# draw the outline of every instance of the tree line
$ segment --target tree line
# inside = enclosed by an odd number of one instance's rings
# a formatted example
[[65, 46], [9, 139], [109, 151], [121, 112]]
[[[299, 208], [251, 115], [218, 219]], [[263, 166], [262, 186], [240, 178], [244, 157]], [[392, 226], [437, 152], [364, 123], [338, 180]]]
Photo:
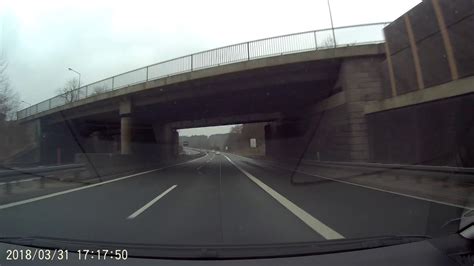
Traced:
[[[180, 136], [179, 140], [182, 147], [186, 141], [189, 147], [214, 150], [220, 151], [224, 151], [247, 154], [257, 154], [264, 153], [265, 145], [264, 129], [265, 123], [254, 123], [250, 124], [236, 125], [231, 128], [230, 133], [220, 134], [215, 134], [208, 136], [204, 135]], [[256, 139], [257, 148], [250, 147], [250, 139]]]

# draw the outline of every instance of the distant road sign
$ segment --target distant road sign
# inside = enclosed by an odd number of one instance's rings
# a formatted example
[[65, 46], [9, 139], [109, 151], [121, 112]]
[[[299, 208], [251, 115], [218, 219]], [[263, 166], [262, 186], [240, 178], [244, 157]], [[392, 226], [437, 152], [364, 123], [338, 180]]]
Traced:
[[251, 138], [250, 141], [250, 147], [252, 148], [256, 148], [257, 146], [257, 142], [255, 138]]

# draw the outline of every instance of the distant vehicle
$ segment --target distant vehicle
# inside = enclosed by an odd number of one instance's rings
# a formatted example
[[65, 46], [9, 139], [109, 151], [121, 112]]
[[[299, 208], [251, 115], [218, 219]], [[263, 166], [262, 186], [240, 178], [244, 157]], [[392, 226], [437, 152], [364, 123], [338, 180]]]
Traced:
[[188, 147], [189, 146], [189, 142], [188, 141], [184, 141], [183, 144], [184, 147]]
[[214, 154], [219, 155], [220, 155], [220, 152], [218, 151]]

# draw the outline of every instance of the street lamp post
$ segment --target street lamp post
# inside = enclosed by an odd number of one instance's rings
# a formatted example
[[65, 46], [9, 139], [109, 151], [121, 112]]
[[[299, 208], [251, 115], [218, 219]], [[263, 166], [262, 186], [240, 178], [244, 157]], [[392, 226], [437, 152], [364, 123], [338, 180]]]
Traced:
[[82, 87], [81, 86], [81, 73], [80, 73], [77, 71], [71, 68], [68, 68], [68, 70], [76, 73], [76, 75], [77, 73], [79, 77], [78, 84], [78, 88]]
[[32, 106], [32, 104], [27, 102], [23, 100], [21, 100], [21, 102], [29, 105], [30, 106]]
[[330, 0], [327, 0], [327, 1], [329, 12], [331, 24], [332, 34], [333, 35], [334, 47], [336, 47], [336, 40], [334, 26], [333, 21], [331, 8], [330, 4]]

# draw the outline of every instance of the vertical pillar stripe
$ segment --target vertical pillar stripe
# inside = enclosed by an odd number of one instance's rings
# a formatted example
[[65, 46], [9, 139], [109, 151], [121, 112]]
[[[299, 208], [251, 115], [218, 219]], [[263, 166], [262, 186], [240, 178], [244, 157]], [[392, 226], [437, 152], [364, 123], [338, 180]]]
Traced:
[[417, 79], [418, 89], [424, 89], [424, 83], [419, 56], [415, 38], [412, 28], [410, 20], [408, 14], [405, 14], [404, 17], [406, 28], [408, 35], [411, 49], [415, 68], [416, 76]]

